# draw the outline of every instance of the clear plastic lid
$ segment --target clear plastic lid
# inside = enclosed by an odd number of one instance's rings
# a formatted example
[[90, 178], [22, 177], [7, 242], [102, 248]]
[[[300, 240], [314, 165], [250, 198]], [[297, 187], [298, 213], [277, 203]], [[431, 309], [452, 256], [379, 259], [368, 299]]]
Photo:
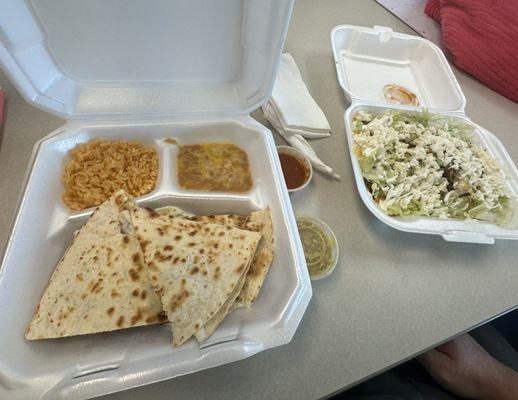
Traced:
[[13, 2], [0, 13], [0, 63], [28, 101], [55, 114], [68, 118], [101, 117], [119, 115], [135, 117], [195, 113], [248, 113], [263, 103], [270, 95], [290, 16], [293, 0], [234, 0], [209, 2], [202, 0], [155, 0], [151, 2], [136, 0], [52, 0], [22, 0]]

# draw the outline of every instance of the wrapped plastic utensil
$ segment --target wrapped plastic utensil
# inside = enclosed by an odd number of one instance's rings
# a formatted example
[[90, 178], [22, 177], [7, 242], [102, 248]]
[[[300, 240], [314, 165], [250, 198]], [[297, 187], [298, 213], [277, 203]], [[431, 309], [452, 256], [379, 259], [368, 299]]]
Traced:
[[326, 165], [316, 154], [305, 138], [322, 138], [330, 136], [330, 127], [324, 114], [309, 92], [303, 80], [300, 72], [293, 58], [288, 52], [281, 56], [281, 60], [271, 98], [262, 106], [264, 116], [278, 132], [292, 146], [298, 149], [308, 156], [314, 168], [339, 180], [339, 175], [334, 172], [332, 168]]

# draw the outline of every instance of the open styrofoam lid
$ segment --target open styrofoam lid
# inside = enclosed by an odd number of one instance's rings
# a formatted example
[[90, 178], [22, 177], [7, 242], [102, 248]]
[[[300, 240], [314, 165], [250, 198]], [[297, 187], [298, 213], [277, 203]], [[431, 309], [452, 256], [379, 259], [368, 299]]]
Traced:
[[270, 95], [294, 0], [234, 0], [216, 1], [194, 0], [87, 0], [20, 0], [3, 4], [0, 14], [0, 64], [28, 101], [55, 114], [68, 118], [122, 115], [144, 116], [149, 115], [172, 115], [186, 113], [247, 113], [262, 104]]
[[419, 106], [438, 111], [462, 111], [465, 106], [465, 98], [455, 77], [442, 51], [433, 43], [423, 38], [394, 32], [390, 28], [382, 27], [369, 28], [349, 25], [342, 25], [334, 28], [331, 33], [331, 38], [339, 81], [349, 99], [376, 104], [388, 104], [383, 90], [390, 85], [397, 85], [415, 94], [419, 100]]

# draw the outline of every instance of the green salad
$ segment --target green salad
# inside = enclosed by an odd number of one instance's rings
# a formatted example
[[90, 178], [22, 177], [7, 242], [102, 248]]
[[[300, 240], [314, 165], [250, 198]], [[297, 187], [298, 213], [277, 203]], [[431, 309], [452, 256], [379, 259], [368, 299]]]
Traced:
[[508, 194], [501, 169], [485, 149], [474, 143], [470, 138], [472, 128], [441, 116], [431, 116], [426, 113], [410, 113], [399, 111], [387, 111], [377, 116], [364, 112], [359, 112], [353, 117], [355, 150], [367, 186], [378, 205], [390, 216], [422, 216], [461, 219], [471, 218], [505, 226], [511, 219], [515, 200]]

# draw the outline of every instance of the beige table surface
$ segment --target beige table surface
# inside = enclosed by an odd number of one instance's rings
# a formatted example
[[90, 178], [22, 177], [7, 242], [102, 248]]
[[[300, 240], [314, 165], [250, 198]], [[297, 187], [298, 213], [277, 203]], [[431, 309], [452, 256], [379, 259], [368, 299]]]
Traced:
[[[229, 399], [233, 398], [296, 399], [319, 398], [354, 384], [501, 313], [518, 306], [518, 242], [500, 241], [493, 245], [478, 245], [447, 243], [440, 238], [402, 233], [385, 226], [370, 214], [361, 201], [355, 187], [345, 140], [343, 114], [348, 105], [337, 83], [329, 38], [329, 31], [338, 24], [385, 25], [397, 31], [411, 33], [405, 25], [371, 0], [299, 0], [296, 4], [285, 49], [293, 54], [312, 93], [325, 112], [333, 131], [332, 138], [313, 142], [319, 154], [343, 176], [341, 182], [331, 181], [317, 174], [309, 187], [304, 191], [292, 196], [295, 212], [314, 215], [328, 222], [334, 230], [340, 244], [340, 261], [335, 271], [329, 278], [314, 283], [313, 298], [293, 340], [289, 345], [263, 352], [243, 361], [105, 397], [112, 399]], [[60, 125], [61, 120], [27, 105], [4, 76], [0, 74], [0, 83], [7, 91], [7, 111], [0, 152], [0, 248], [4, 248], [26, 168], [34, 142]], [[493, 92], [460, 71], [455, 71], [467, 99], [467, 113], [478, 123], [495, 133], [504, 143], [514, 160], [518, 163], [518, 105]]]

